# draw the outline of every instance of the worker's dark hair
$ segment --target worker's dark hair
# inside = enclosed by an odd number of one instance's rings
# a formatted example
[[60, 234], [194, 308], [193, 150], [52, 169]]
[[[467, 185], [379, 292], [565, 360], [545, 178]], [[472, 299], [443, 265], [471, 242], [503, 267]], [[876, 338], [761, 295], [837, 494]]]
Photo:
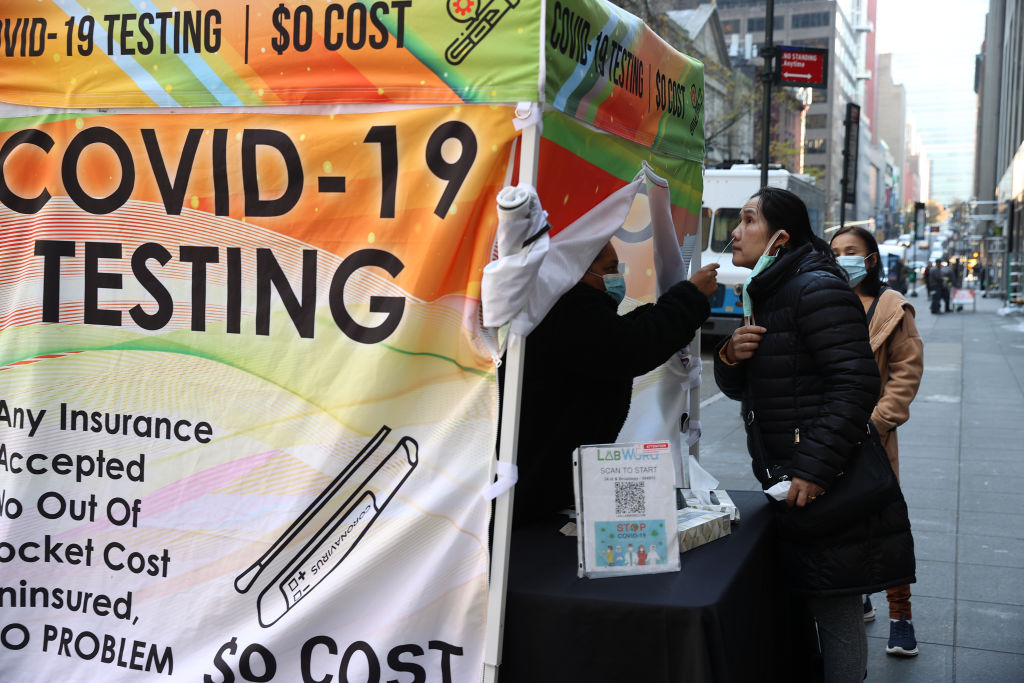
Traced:
[[798, 196], [788, 190], [772, 187], [763, 187], [752, 196], [759, 199], [760, 212], [767, 222], [772, 231], [783, 229], [789, 234], [788, 250], [810, 243], [814, 249], [824, 255], [834, 264], [835, 260], [829, 245], [813, 233], [806, 205]]
[[873, 297], [877, 297], [881, 289], [882, 266], [881, 261], [882, 256], [875, 238], [869, 231], [859, 226], [845, 226], [836, 231], [831, 239], [832, 243], [841, 234], [852, 234], [864, 243], [868, 256], [874, 254], [876, 257], [873, 264], [868, 266], [866, 275], [861, 284], [861, 289], [867, 294]]

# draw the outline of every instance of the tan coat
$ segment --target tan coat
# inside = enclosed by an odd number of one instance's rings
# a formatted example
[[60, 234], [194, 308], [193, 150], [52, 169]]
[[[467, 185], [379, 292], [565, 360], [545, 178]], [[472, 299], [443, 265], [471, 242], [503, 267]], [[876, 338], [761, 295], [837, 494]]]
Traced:
[[887, 287], [881, 294], [869, 327], [870, 344], [878, 367], [881, 380], [880, 397], [870, 417], [880, 433], [891, 464], [898, 477], [898, 446], [896, 428], [909, 419], [909, 407], [918, 391], [923, 371], [923, 343], [915, 323], [915, 309], [899, 292]]

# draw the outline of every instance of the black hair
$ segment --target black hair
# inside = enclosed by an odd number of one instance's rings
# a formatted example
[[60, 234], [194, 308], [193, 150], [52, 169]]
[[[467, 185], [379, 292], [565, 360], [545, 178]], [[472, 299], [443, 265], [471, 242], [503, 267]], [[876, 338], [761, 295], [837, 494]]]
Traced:
[[881, 257], [876, 238], [869, 231], [859, 226], [845, 226], [836, 231], [832, 238], [832, 242], [841, 234], [852, 234], [863, 242], [866, 247], [868, 256], [872, 254], [876, 256], [875, 262], [867, 268], [866, 274], [860, 285], [864, 293], [876, 298], [881, 290], [881, 283], [882, 272]]
[[759, 210], [771, 229], [775, 230], [784, 229], [789, 235], [789, 240], [786, 246], [791, 249], [810, 243], [814, 249], [824, 255], [832, 264], [836, 263], [829, 244], [813, 233], [806, 205], [798, 196], [788, 190], [766, 186], [758, 190], [752, 197], [759, 198]]

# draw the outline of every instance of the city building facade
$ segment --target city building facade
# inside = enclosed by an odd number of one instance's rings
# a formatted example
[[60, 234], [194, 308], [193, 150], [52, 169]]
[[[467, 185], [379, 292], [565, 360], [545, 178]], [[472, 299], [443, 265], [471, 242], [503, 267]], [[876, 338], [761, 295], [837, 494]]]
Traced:
[[931, 196], [931, 179], [932, 163], [917, 131], [913, 117], [908, 115], [905, 125], [906, 150], [903, 171], [904, 181], [902, 202], [905, 209], [910, 210], [916, 202], [927, 202]]
[[749, 75], [738, 69], [734, 69], [716, 8], [712, 3], [701, 3], [694, 8], [666, 12], [663, 16], [682, 32], [682, 39], [674, 47], [701, 60], [705, 67], [705, 104], [704, 123], [706, 152], [704, 161], [708, 167], [716, 166], [732, 160], [747, 160], [754, 157], [755, 121], [757, 117], [755, 83]]
[[1024, 177], [1024, 0], [990, 0], [985, 37], [979, 59], [975, 84], [978, 95], [978, 139], [975, 146], [974, 182], [977, 204], [973, 214], [995, 216], [993, 221], [974, 221], [975, 236], [981, 244], [983, 261], [994, 268], [1007, 298], [1014, 303], [1024, 304]]
[[905, 201], [905, 186], [904, 171], [908, 142], [906, 134], [907, 126], [907, 105], [905, 87], [901, 84], [895, 84], [892, 79], [890, 54], [878, 55], [876, 75], [874, 79], [877, 103], [875, 126], [879, 138], [887, 144], [898, 176], [895, 188], [897, 202], [902, 209]]
[[[691, 0], [616, 0], [616, 4], [643, 19], [664, 39], [677, 49], [702, 61], [705, 66], [705, 164], [709, 167], [727, 166], [734, 163], [759, 163], [761, 158], [761, 129], [763, 86], [759, 78], [763, 62], [757, 55], [757, 47], [748, 39], [742, 50], [734, 35], [725, 36], [718, 10], [721, 4]], [[805, 138], [804, 126], [805, 115], [811, 96], [808, 88], [776, 88], [772, 91], [770, 162], [798, 173], [804, 172]]]
[[[805, 116], [804, 172], [816, 177], [826, 191], [828, 222], [837, 222], [840, 214], [841, 183], [843, 168], [844, 121], [847, 103], [859, 103], [857, 78], [860, 47], [857, 28], [865, 28], [854, 23], [855, 0], [779, 0], [774, 4], [773, 43], [778, 44], [829, 49], [828, 88], [812, 90], [812, 103]], [[765, 40], [765, 3], [748, 0], [718, 0], [717, 5], [726, 39], [742, 45], [762, 45]]]
[[[813, 176], [826, 192], [828, 226], [837, 224], [841, 217], [890, 232], [903, 206], [906, 141], [904, 137], [905, 93], [900, 92], [899, 114], [892, 116], [879, 103], [893, 94], [875, 92], [880, 78], [891, 86], [891, 76], [875, 64], [874, 19], [877, 0], [776, 0], [774, 4], [773, 44], [824, 49], [828, 51], [827, 89], [773, 87], [769, 162]], [[617, 3], [657, 28], [668, 17], [678, 31], [687, 36], [687, 45], [673, 45], [706, 62], [707, 108], [704, 131], [708, 137], [706, 162], [710, 167], [731, 161], [761, 161], [761, 100], [763, 89], [759, 76], [763, 61], [758, 54], [765, 40], [765, 3], [761, 0], [718, 0], [714, 4], [692, 0], [621, 0]], [[857, 156], [854, 199], [841, 209], [845, 135], [844, 122], [850, 102], [861, 106]], [[716, 35], [720, 31], [731, 61], [733, 76], [725, 79], [719, 72], [721, 46]], [[878, 111], [884, 112], [890, 132], [883, 137], [878, 131]], [[714, 95], [722, 99], [717, 107], [711, 103]], [[740, 73], [748, 79], [739, 88]]]

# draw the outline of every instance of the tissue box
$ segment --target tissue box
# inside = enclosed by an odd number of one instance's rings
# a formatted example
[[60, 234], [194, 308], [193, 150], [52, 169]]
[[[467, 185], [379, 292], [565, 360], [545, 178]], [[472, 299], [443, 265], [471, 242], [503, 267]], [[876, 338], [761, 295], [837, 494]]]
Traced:
[[729, 513], [731, 521], [736, 522], [740, 522], [740, 512], [738, 507], [731, 499], [728, 493], [724, 490], [717, 489], [712, 491], [719, 502], [719, 505], [704, 505], [690, 489], [679, 489], [679, 494], [677, 498], [677, 502], [680, 508], [684, 506], [708, 511], [725, 512]]
[[687, 507], [677, 511], [677, 525], [679, 544], [681, 553], [732, 533], [729, 512], [699, 510]]

